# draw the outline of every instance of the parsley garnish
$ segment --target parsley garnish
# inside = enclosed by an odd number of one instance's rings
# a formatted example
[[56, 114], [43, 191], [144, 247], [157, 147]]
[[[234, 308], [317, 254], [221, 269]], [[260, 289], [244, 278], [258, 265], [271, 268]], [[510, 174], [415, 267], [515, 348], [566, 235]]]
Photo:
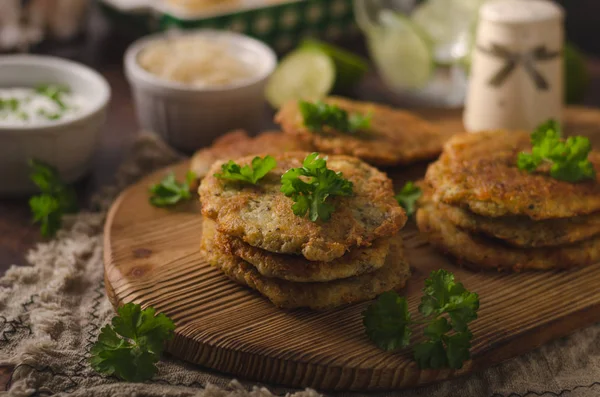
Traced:
[[0, 97], [0, 109], [3, 110], [8, 110], [14, 112], [18, 110], [20, 106], [19, 100], [15, 98], [1, 99]]
[[174, 173], [168, 174], [160, 183], [152, 185], [149, 189], [150, 195], [149, 201], [153, 206], [160, 207], [166, 207], [175, 205], [182, 201], [188, 200], [192, 198], [191, 187], [196, 177], [197, 176], [191, 171], [186, 174], [186, 178], [185, 182], [181, 183], [176, 180]]
[[214, 176], [221, 179], [244, 182], [256, 185], [258, 182], [262, 178], [277, 165], [276, 160], [268, 155], [263, 158], [256, 157], [251, 161], [251, 166], [247, 165], [242, 167], [233, 161], [231, 160], [221, 166], [222, 173], [216, 173]]
[[175, 326], [172, 320], [163, 314], [155, 315], [155, 310], [151, 307], [141, 310], [140, 305], [129, 303], [118, 309], [118, 315], [113, 318], [111, 324], [103, 327], [97, 341], [91, 349], [90, 362], [95, 371], [108, 375], [114, 375], [126, 381], [143, 381], [151, 378], [157, 371], [155, 363], [159, 361], [164, 348], [164, 343], [173, 338]]
[[589, 161], [588, 156], [591, 151], [591, 144], [589, 139], [581, 136], [569, 137], [567, 140], [561, 139], [562, 133], [559, 125], [555, 121], [551, 120], [538, 127], [531, 135], [532, 153], [520, 153], [517, 164], [519, 169], [524, 170], [530, 173], [535, 171], [538, 167], [544, 163], [551, 164], [550, 175], [556, 179], [569, 182], [577, 182], [589, 179], [593, 179], [597, 176], [593, 164]]
[[46, 237], [51, 237], [59, 230], [62, 224], [62, 218], [63, 214], [76, 212], [78, 210], [76, 194], [73, 189], [65, 184], [61, 179], [57, 170], [53, 167], [47, 164], [37, 160], [30, 160], [29, 163], [31, 170], [30, 178], [40, 190], [42, 194], [31, 197], [29, 201], [29, 205], [33, 215], [33, 222], [41, 224], [41, 234]]
[[70, 88], [62, 85], [52, 84], [46, 84], [37, 86], [35, 91], [39, 94], [47, 97], [56, 103], [62, 111], [66, 110], [67, 108], [66, 104], [62, 101], [62, 95], [70, 92]]
[[401, 190], [395, 197], [400, 206], [404, 208], [408, 216], [414, 215], [416, 208], [416, 203], [418, 199], [422, 196], [422, 190], [412, 182], [407, 182]]
[[363, 115], [355, 113], [351, 114], [337, 106], [327, 104], [321, 101], [313, 103], [305, 101], [299, 101], [299, 108], [304, 120], [305, 127], [314, 132], [322, 132], [324, 127], [329, 127], [337, 131], [349, 133], [354, 133], [358, 131], [368, 129], [370, 126], [372, 114]]
[[414, 346], [414, 357], [421, 368], [440, 368], [447, 367], [458, 369], [470, 358], [470, 343], [472, 336], [467, 325], [477, 318], [477, 311], [479, 307], [479, 298], [477, 294], [466, 290], [462, 283], [455, 282], [454, 275], [444, 270], [438, 270], [431, 273], [425, 283], [419, 311], [424, 318], [424, 321], [414, 321], [409, 313], [406, 299], [392, 291], [381, 294], [375, 303], [371, 304], [363, 314], [363, 321], [368, 337], [381, 349], [389, 351], [409, 346], [412, 332], [410, 326], [414, 324], [426, 324], [424, 331], [425, 341]]
[[329, 220], [336, 207], [331, 204], [326, 202], [329, 197], [334, 196], [350, 196], [353, 192], [353, 186], [352, 182], [344, 179], [342, 173], [328, 169], [326, 159], [320, 158], [318, 153], [313, 153], [305, 157], [302, 168], [293, 168], [287, 171], [281, 178], [282, 185], [281, 190], [286, 196], [292, 198], [295, 203], [291, 206], [294, 214], [303, 217], [308, 213], [311, 221], [316, 222], [319, 218], [325, 221]]

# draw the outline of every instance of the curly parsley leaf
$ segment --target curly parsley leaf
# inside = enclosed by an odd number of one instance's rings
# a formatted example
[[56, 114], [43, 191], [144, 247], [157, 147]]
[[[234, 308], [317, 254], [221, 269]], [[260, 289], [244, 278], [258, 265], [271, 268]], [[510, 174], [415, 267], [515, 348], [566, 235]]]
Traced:
[[354, 133], [368, 129], [371, 124], [372, 114], [363, 115], [356, 113], [350, 114], [345, 110], [337, 106], [318, 101], [314, 103], [305, 101], [299, 101], [299, 108], [303, 118], [305, 126], [311, 131], [316, 132], [322, 132], [325, 127], [329, 127], [337, 131], [348, 133]]
[[62, 218], [64, 214], [77, 212], [78, 208], [77, 199], [74, 189], [63, 182], [57, 170], [48, 164], [38, 160], [33, 159], [28, 162], [31, 170], [30, 177], [32, 181], [40, 190], [42, 194], [31, 197], [29, 201], [30, 209], [33, 215], [33, 223], [40, 223], [41, 233], [44, 237], [52, 237], [60, 228], [62, 224]]
[[414, 214], [416, 210], [416, 204], [418, 200], [422, 195], [422, 190], [412, 182], [407, 182], [400, 191], [395, 197], [400, 206], [404, 208], [408, 216], [410, 216]]
[[395, 350], [409, 345], [412, 331], [409, 326], [411, 319], [406, 300], [393, 291], [389, 291], [380, 295], [375, 303], [369, 306], [363, 313], [363, 323], [366, 329], [367, 334], [372, 341], [380, 348], [387, 351]]
[[33, 223], [40, 223], [40, 231], [43, 237], [51, 237], [60, 229], [62, 222], [62, 212], [60, 203], [56, 197], [48, 194], [42, 194], [30, 198], [29, 205], [33, 215]]
[[176, 180], [174, 173], [168, 174], [160, 183], [152, 185], [149, 189], [150, 195], [149, 201], [153, 206], [162, 207], [174, 206], [178, 203], [192, 198], [191, 188], [196, 177], [196, 175], [191, 171], [186, 174], [186, 180], [181, 183]]
[[305, 157], [302, 168], [292, 168], [282, 175], [281, 182], [282, 182], [281, 191], [295, 202], [291, 207], [295, 215], [303, 217], [308, 213], [311, 221], [315, 222], [319, 219], [328, 221], [335, 210], [335, 206], [327, 202], [328, 198], [335, 196], [350, 196], [353, 192], [353, 183], [343, 178], [342, 172], [336, 172], [327, 168], [327, 164], [326, 159], [320, 158], [318, 153], [313, 153]]
[[478, 295], [467, 290], [462, 284], [455, 281], [453, 274], [441, 269], [432, 273], [425, 281], [419, 312], [424, 316], [424, 321], [413, 321], [408, 311], [406, 299], [393, 292], [383, 293], [374, 304], [370, 305], [363, 314], [363, 321], [368, 336], [377, 346], [385, 350], [392, 350], [410, 345], [411, 325], [425, 323], [424, 334], [426, 340], [415, 345], [413, 349], [415, 359], [421, 368], [439, 368], [448, 367], [458, 369], [469, 359], [472, 335], [467, 325], [477, 318], [479, 303]]
[[157, 315], [152, 306], [142, 310], [140, 305], [129, 303], [118, 309], [118, 315], [113, 318], [110, 325], [103, 327], [97, 341], [91, 349], [90, 363], [95, 370], [106, 375], [113, 375], [127, 381], [143, 381], [151, 378], [158, 371], [155, 365], [159, 360], [164, 348], [164, 343], [173, 338], [175, 326], [172, 320], [162, 313]]
[[420, 313], [426, 316], [438, 316], [444, 313], [448, 314], [453, 329], [459, 332], [466, 331], [468, 323], [476, 319], [479, 306], [479, 299], [478, 294], [466, 290], [462, 283], [456, 283], [453, 274], [442, 269], [437, 271], [432, 272], [429, 278], [425, 280], [424, 295], [421, 300], [419, 308]]
[[551, 120], [538, 127], [532, 134], [531, 139], [532, 149], [531, 153], [520, 153], [518, 157], [517, 164], [518, 168], [531, 173], [537, 170], [540, 165], [545, 164], [551, 164], [550, 175], [556, 179], [569, 182], [579, 182], [588, 179], [593, 179], [597, 176], [593, 164], [589, 161], [588, 157], [592, 149], [590, 141], [588, 138], [578, 136], [569, 138], [565, 140], [561, 138], [562, 132], [559, 125], [555, 121]]
[[213, 175], [218, 178], [234, 181], [239, 181], [256, 185], [258, 181], [265, 177], [269, 171], [275, 168], [277, 164], [275, 159], [271, 156], [268, 155], [263, 158], [256, 157], [251, 161], [251, 166], [247, 165], [242, 167], [231, 160], [221, 166], [222, 173], [217, 173]]

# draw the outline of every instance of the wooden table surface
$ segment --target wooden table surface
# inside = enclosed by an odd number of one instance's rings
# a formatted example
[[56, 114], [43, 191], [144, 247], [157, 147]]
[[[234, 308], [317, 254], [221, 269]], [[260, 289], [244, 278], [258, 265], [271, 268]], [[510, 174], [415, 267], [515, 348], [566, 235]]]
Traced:
[[[108, 81], [112, 90], [112, 99], [109, 109], [107, 122], [102, 129], [91, 172], [89, 176], [77, 184], [77, 189], [83, 199], [100, 186], [111, 183], [113, 176], [123, 157], [139, 132], [129, 88], [123, 73], [122, 62], [123, 52], [132, 39], [119, 36], [107, 26], [101, 16], [94, 14], [89, 22], [87, 35], [67, 45], [42, 46], [36, 52], [66, 57], [89, 65], [100, 72]], [[26, 265], [25, 255], [27, 251], [42, 239], [37, 226], [32, 225], [26, 197], [19, 199], [0, 199], [0, 256], [0, 277], [12, 265]], [[385, 88], [375, 73], [370, 73], [350, 96], [372, 101], [398, 103], [398, 99]], [[589, 62], [592, 78], [591, 85], [584, 105], [600, 107], [600, 60], [594, 59]], [[364, 43], [353, 40], [351, 46], [354, 51], [364, 52]], [[265, 115], [265, 128], [269, 126], [272, 115], [268, 111]]]

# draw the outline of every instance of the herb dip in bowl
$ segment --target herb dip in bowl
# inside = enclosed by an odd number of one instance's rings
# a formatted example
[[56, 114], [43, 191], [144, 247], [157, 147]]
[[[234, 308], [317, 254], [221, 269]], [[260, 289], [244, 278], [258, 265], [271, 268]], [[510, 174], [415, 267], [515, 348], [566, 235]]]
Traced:
[[87, 101], [80, 95], [71, 92], [70, 87], [53, 84], [44, 84], [34, 88], [0, 88], [0, 126], [13, 126], [40, 125], [54, 122], [60, 120], [70, 120], [74, 119], [86, 109]]
[[0, 196], [14, 196], [32, 193], [37, 189], [29, 179], [30, 170], [27, 162], [31, 159], [36, 159], [56, 167], [66, 183], [74, 182], [89, 170], [99, 130], [103, 123], [110, 96], [110, 88], [104, 78], [92, 69], [77, 63], [54, 57], [26, 55], [0, 56]]

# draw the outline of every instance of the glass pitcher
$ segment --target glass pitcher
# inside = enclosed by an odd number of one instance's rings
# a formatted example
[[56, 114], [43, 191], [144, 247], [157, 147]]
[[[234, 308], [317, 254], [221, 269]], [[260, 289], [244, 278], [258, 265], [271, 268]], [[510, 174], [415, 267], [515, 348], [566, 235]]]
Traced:
[[486, 0], [354, 0], [354, 11], [357, 22], [366, 37], [368, 48], [382, 78], [387, 85], [409, 103], [420, 106], [434, 106], [457, 107], [463, 105], [467, 86], [470, 61], [479, 9]]

